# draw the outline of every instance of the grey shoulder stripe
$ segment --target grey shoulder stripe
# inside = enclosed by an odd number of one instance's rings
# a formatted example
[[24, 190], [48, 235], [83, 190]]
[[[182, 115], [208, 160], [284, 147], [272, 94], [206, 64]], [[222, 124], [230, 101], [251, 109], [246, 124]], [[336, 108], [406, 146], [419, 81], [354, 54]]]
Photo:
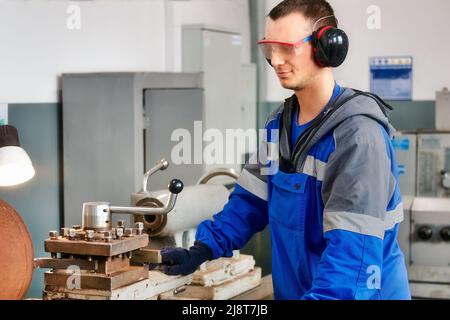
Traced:
[[393, 228], [396, 224], [401, 223], [404, 219], [404, 212], [403, 203], [400, 203], [394, 210], [388, 211], [386, 212], [385, 219], [385, 230], [388, 230]]
[[334, 230], [344, 230], [353, 232], [365, 235], [372, 236], [379, 238], [382, 240], [384, 239], [385, 226], [384, 221], [374, 217], [366, 215], [356, 213], [346, 212], [324, 212], [323, 223], [324, 233]]
[[268, 196], [267, 187], [267, 183], [255, 176], [245, 169], [244, 169], [241, 174], [237, 182], [240, 186], [256, 196], [266, 201], [267, 201]]
[[326, 167], [326, 163], [319, 160], [309, 155], [306, 159], [303, 169], [303, 173], [304, 173], [309, 176], [314, 177], [319, 181], [323, 181], [324, 179], [325, 171]]

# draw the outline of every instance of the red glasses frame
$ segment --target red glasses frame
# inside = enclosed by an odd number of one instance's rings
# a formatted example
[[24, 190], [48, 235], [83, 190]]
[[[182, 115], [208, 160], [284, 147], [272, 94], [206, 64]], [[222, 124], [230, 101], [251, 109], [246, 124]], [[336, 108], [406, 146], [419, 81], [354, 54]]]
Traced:
[[258, 45], [265, 44], [277, 44], [289, 46], [296, 48], [297, 48], [304, 44], [308, 42], [312, 39], [312, 35], [309, 36], [297, 42], [291, 43], [293, 42], [287, 42], [268, 40], [262, 40], [257, 42]]

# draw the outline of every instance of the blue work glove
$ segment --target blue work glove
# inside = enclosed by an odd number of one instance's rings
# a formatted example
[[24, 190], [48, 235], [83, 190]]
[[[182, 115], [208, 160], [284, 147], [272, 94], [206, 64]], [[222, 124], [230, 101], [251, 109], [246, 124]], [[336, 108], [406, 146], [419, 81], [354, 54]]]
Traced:
[[183, 248], [170, 248], [166, 247], [161, 249], [161, 255], [163, 266], [163, 270], [165, 274], [172, 275], [188, 275], [193, 273], [203, 263], [208, 260], [211, 260], [213, 254], [211, 249], [205, 244], [197, 240], [192, 247], [188, 250]]

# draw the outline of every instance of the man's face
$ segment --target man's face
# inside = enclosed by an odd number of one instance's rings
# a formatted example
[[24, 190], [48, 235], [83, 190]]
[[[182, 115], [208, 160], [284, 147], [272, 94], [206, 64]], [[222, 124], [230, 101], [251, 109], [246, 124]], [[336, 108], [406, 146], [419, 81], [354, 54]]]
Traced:
[[[295, 50], [295, 54], [284, 54], [281, 52], [273, 52], [271, 61], [282, 86], [287, 89], [297, 91], [301, 90], [307, 86], [312, 78], [317, 74], [320, 69], [315, 62], [311, 41], [308, 41]], [[299, 13], [293, 13], [273, 21], [270, 17], [267, 19], [265, 40], [288, 42], [294, 43], [311, 35], [312, 31], [312, 24], [310, 20], [305, 18], [303, 14]]]

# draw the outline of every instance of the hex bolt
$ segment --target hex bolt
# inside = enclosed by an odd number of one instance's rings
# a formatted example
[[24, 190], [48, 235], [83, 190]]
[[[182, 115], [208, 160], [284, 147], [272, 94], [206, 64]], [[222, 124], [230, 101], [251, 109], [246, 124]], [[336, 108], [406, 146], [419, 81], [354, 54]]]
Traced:
[[86, 240], [88, 241], [92, 241], [94, 240], [94, 236], [95, 234], [94, 230], [86, 230], [85, 234], [86, 236]]
[[142, 235], [144, 227], [144, 224], [141, 222], [136, 222], [135, 224], [136, 234], [138, 235]]
[[68, 232], [69, 234], [69, 239], [71, 240], [75, 240], [76, 234], [76, 230], [72, 228], [70, 228]]
[[233, 268], [231, 264], [228, 264], [226, 265], [224, 270], [225, 274], [228, 274], [233, 275]]
[[125, 220], [118, 220], [117, 223], [117, 228], [125, 228]]
[[124, 232], [124, 236], [127, 237], [133, 237], [133, 229], [131, 228], [125, 228]]
[[112, 240], [112, 235], [111, 231], [105, 231], [104, 234], [104, 238], [105, 242], [111, 242]]
[[49, 231], [49, 238], [52, 240], [57, 240], [58, 238], [58, 232], [56, 231]]
[[116, 230], [116, 236], [118, 240], [122, 240], [121, 239], [123, 236], [124, 235], [123, 228], [119, 228], [117, 229]]

